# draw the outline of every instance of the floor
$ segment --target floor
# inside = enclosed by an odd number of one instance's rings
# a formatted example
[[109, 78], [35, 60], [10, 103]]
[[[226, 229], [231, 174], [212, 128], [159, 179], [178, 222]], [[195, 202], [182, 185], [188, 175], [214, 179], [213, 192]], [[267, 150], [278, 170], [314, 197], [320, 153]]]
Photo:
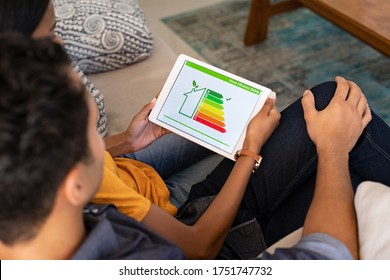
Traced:
[[168, 43], [173, 50], [178, 54], [183, 53], [192, 56], [196, 58], [200, 58], [198, 54], [194, 51], [174, 33], [161, 22], [161, 18], [167, 17], [188, 11], [222, 2], [224, 0], [137, 0], [140, 6], [144, 12], [150, 29], [154, 33], [159, 35], [164, 41]]

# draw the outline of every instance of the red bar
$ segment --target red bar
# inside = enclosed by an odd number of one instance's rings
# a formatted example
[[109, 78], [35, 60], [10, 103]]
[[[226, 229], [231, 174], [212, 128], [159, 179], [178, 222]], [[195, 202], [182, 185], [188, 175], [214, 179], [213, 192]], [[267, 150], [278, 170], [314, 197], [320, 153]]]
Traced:
[[194, 119], [195, 120], [207, 126], [223, 133], [227, 132], [226, 131], [225, 129], [214, 124], [210, 122], [199, 117], [195, 116]]

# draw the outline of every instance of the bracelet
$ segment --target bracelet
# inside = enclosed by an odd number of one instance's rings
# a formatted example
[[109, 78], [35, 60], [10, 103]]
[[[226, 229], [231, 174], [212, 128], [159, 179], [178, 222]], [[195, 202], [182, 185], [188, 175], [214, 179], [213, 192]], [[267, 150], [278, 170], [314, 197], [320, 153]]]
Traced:
[[234, 157], [236, 161], [240, 156], [245, 155], [243, 156], [248, 156], [255, 160], [255, 164], [253, 169], [252, 172], [253, 173], [255, 173], [259, 167], [261, 162], [262, 158], [261, 156], [247, 149], [242, 149], [237, 151]]

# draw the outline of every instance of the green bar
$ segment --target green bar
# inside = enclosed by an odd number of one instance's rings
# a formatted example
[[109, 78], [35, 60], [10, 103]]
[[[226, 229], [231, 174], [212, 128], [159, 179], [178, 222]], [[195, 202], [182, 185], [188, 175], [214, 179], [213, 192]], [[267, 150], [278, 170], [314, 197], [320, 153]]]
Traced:
[[262, 90], [257, 89], [246, 84], [245, 84], [221, 74], [214, 71], [206, 68], [200, 65], [194, 63], [187, 60], [184, 64], [188, 66], [204, 73], [212, 76], [226, 82], [248, 91], [257, 95], [260, 95], [261, 91]]
[[213, 107], [214, 108], [221, 110], [225, 109], [224, 108], [223, 106], [217, 103], [212, 100], [209, 99], [205, 97], [203, 100], [203, 103], [205, 103]]
[[218, 104], [223, 104], [223, 99], [219, 99], [214, 96], [207, 94], [205, 94], [205, 98], [206, 98], [213, 101]]
[[222, 94], [221, 94], [209, 89], [207, 89], [207, 92], [205, 92], [216, 97], [217, 98], [221, 99], [223, 98]]

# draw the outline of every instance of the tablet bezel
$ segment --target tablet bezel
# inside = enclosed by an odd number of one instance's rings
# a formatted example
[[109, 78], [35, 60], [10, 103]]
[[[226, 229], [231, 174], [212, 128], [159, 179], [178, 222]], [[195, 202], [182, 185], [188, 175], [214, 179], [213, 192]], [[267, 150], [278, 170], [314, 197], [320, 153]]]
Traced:
[[[184, 54], [180, 54], [177, 59], [161, 91], [152, 110], [149, 115], [149, 120], [154, 123], [175, 133], [183, 137], [209, 149], [219, 154], [232, 160], [236, 160], [233, 158], [237, 151], [241, 149], [246, 135], [246, 127], [249, 122], [261, 109], [272, 90], [268, 88], [226, 71]], [[249, 118], [246, 122], [246, 125], [235, 146], [231, 154], [197, 138], [161, 121], [157, 118], [176, 81], [179, 74], [186, 61], [189, 61], [194, 63], [237, 81], [255, 88], [261, 90], [260, 98], [258, 100]]]

